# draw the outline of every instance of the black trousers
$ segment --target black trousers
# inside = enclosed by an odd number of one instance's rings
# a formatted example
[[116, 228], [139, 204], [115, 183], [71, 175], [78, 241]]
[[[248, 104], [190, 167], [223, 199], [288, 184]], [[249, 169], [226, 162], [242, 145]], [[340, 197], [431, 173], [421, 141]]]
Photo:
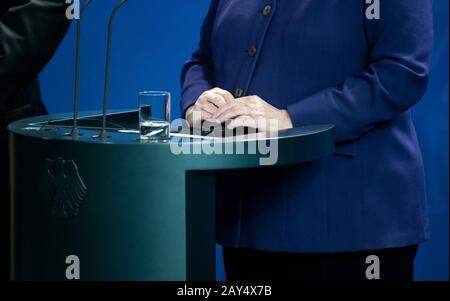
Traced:
[[413, 281], [414, 263], [418, 245], [413, 245], [409, 247], [358, 252], [340, 253], [288, 253], [264, 251], [241, 248], [235, 248], [223, 247], [223, 253], [226, 276], [229, 281], [262, 280], [289, 280], [312, 281], [364, 281], [369, 280], [366, 275], [367, 270], [373, 276], [373, 261], [369, 260], [366, 264], [367, 256], [377, 255], [379, 264], [379, 281]]

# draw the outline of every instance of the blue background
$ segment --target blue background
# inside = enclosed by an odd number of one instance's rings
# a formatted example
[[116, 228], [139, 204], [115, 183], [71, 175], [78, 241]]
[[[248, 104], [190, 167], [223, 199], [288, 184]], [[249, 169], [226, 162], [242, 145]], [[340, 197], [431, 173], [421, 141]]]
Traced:
[[[209, 5], [209, 0], [198, 0], [194, 1], [178, 0], [167, 1], [161, 0], [130, 0], [117, 15], [113, 37], [112, 65], [110, 87], [110, 109], [137, 108], [137, 93], [146, 90], [163, 90], [173, 92], [173, 117], [178, 118], [180, 114], [178, 103], [180, 92], [179, 74], [183, 63], [188, 59], [198, 43], [200, 27]], [[413, 110], [415, 122], [423, 153], [426, 171], [431, 236], [429, 241], [421, 246], [416, 262], [416, 280], [448, 280], [448, 228], [448, 153], [448, 55], [448, 0], [435, 0], [435, 48], [431, 79], [428, 91], [424, 98]], [[80, 110], [100, 110], [102, 101], [105, 59], [106, 31], [109, 14], [116, 1], [108, 0], [94, 0], [85, 15], [82, 39], [80, 93]], [[42, 95], [50, 113], [67, 112], [72, 111], [74, 69], [75, 30], [74, 23], [55, 56], [41, 75]], [[221, 251], [218, 246], [218, 280], [224, 279]]]

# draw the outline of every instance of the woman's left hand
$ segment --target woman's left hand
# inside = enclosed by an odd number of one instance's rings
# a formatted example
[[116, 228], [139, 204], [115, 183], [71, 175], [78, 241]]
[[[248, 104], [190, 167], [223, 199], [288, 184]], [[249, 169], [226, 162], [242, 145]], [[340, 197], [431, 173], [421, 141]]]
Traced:
[[257, 96], [249, 96], [247, 97], [238, 98], [233, 102], [228, 104], [220, 108], [212, 117], [217, 123], [222, 123], [231, 120], [227, 127], [231, 129], [238, 127], [246, 127], [257, 128], [264, 131], [268, 129], [273, 130], [282, 130], [292, 128], [293, 126], [290, 116], [287, 110], [281, 110], [276, 108]]

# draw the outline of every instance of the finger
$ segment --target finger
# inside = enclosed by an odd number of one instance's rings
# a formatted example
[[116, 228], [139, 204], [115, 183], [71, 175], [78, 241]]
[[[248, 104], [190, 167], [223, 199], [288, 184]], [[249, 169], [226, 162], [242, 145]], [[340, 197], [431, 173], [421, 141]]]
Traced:
[[224, 97], [219, 94], [209, 93], [205, 95], [206, 100], [211, 103], [215, 105], [218, 108], [225, 106], [227, 103], [227, 102]]
[[219, 122], [223, 122], [227, 120], [236, 118], [237, 116], [244, 115], [248, 115], [256, 119], [256, 118], [263, 117], [264, 115], [264, 110], [260, 108], [242, 103], [238, 103], [232, 106], [231, 106], [226, 110], [219, 114], [215, 114], [214, 113], [213, 118], [217, 119]]
[[235, 101], [239, 102], [243, 102], [245, 103], [249, 102], [252, 97], [253, 96], [243, 96], [245, 97], [236, 98]]
[[230, 106], [229, 108], [218, 115], [216, 113], [213, 117], [220, 123], [230, 119], [233, 119], [239, 116], [244, 115], [253, 115], [254, 113], [252, 109], [248, 106], [244, 104], [240, 104], [238, 105]]
[[204, 120], [208, 120], [212, 118], [212, 114], [206, 111], [202, 110], [201, 113], [201, 118], [202, 122]]
[[196, 106], [197, 110], [202, 110], [207, 112], [211, 114], [212, 116], [218, 109], [218, 107], [217, 107], [213, 104], [209, 102], [204, 102], [200, 101], [196, 103]]
[[235, 102], [231, 103], [230, 103], [225, 106], [218, 109], [213, 115], [214, 118], [218, 118], [223, 114], [228, 111], [235, 108], [236, 107], [246, 106], [246, 104], [242, 102], [233, 101]]
[[212, 90], [211, 91], [222, 96], [226, 102], [227, 103], [231, 103], [235, 101], [235, 99], [234, 97], [229, 91], [221, 89], [222, 88], [215, 88]]
[[240, 116], [234, 119], [228, 124], [227, 128], [231, 130], [236, 128], [241, 127], [257, 128], [257, 124], [256, 120], [252, 117], [247, 115], [242, 115], [244, 116]]
[[212, 114], [203, 110], [194, 110], [191, 116], [194, 125], [195, 124], [202, 124], [200, 123], [204, 120], [209, 120], [212, 116]]
[[260, 98], [256, 96], [243, 96], [245, 97], [238, 98], [235, 100], [239, 102], [243, 102], [249, 104], [256, 104], [260, 103]]

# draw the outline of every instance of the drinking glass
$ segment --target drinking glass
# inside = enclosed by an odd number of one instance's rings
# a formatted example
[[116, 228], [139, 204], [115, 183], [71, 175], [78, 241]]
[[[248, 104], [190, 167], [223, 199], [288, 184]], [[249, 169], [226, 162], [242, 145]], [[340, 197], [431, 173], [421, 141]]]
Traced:
[[166, 140], [169, 138], [170, 130], [170, 109], [171, 95], [169, 92], [153, 91], [139, 92], [139, 117], [140, 139], [143, 140], [156, 140], [154, 141]]

